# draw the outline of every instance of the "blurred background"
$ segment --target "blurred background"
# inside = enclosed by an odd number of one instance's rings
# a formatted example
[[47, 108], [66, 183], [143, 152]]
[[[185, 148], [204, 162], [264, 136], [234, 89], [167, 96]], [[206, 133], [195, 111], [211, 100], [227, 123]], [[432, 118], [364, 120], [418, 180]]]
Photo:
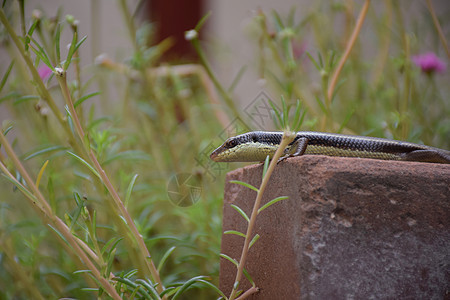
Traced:
[[[236, 0], [152, 1], [99, 0], [5, 1], [2, 9], [20, 41], [28, 41], [25, 52], [33, 61], [32, 66], [25, 65], [22, 54], [14, 45], [11, 31], [0, 25], [0, 122], [9, 142], [42, 193], [55, 215], [69, 226], [72, 234], [86, 243], [91, 250], [106, 261], [107, 271], [131, 281], [115, 287], [127, 298], [132, 294], [132, 283], [149, 276], [139, 259], [139, 251], [127, 238], [127, 232], [103, 181], [97, 179], [87, 152], [93, 152], [126, 206], [156, 263], [162, 262], [160, 272], [164, 286], [173, 288], [195, 276], [204, 275], [216, 286], [218, 282], [224, 180], [226, 172], [244, 164], [220, 164], [209, 161], [209, 154], [231, 135], [251, 130], [281, 130], [275, 121], [274, 108], [281, 108], [283, 99], [290, 111], [286, 117], [293, 117], [297, 108], [302, 120], [295, 129], [357, 134], [398, 139], [450, 149], [450, 96], [449, 53], [445, 46], [450, 35], [450, 1], [371, 1], [348, 58], [338, 76], [336, 71], [366, 1], [240, 1]], [[98, 285], [90, 276], [74, 272], [86, 268], [45, 222], [13, 181], [25, 183], [16, 163], [1, 147], [0, 160], [12, 177], [4, 173], [0, 180], [0, 299], [97, 298]], [[69, 111], [64, 87], [51, 72], [56, 67], [61, 67], [74, 42], [79, 42], [85, 40], [69, 59], [67, 86], [76, 111]], [[197, 283], [188, 290], [183, 299], [210, 299], [219, 295], [203, 283]], [[86, 133], [84, 143], [76, 134], [76, 118]], [[437, 18], [430, 13], [430, 3]], [[333, 89], [332, 77], [338, 79]]]

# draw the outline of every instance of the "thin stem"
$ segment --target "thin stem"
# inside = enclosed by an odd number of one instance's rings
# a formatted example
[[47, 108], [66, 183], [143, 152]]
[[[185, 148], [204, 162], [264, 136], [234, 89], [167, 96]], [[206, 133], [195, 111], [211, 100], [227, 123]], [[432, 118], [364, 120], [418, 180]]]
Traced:
[[241, 114], [236, 107], [233, 100], [228, 93], [222, 86], [212, 70], [211, 66], [210, 66], [206, 56], [200, 46], [199, 40], [196, 38], [191, 41], [196, 51], [201, 63], [203, 66], [206, 72], [214, 84], [214, 85], [219, 92], [226, 103], [229, 109], [231, 109], [232, 113], [242, 121], [246, 127], [250, 128], [246, 123], [244, 119]]
[[12, 39], [32, 74], [34, 80], [38, 86], [38, 91], [42, 98], [46, 101], [50, 108], [57, 118], [60, 123], [63, 124], [65, 123], [63, 116], [57, 107], [56, 104], [50, 94], [47, 90], [38, 73], [29, 55], [26, 53], [22, 43], [12, 27], [8, 21], [2, 9], [0, 9], [0, 20], [3, 24], [8, 33]]
[[256, 218], [258, 214], [258, 210], [260, 206], [261, 200], [270, 178], [273, 171], [288, 144], [294, 140], [295, 136], [294, 132], [285, 131], [283, 135], [282, 140], [270, 163], [267, 171], [263, 179], [260, 187], [258, 191], [257, 196], [253, 208], [246, 234], [244, 245], [238, 267], [238, 271], [236, 275], [235, 282], [233, 285], [233, 289], [229, 298], [229, 300], [235, 299], [238, 288], [243, 274], [243, 270], [245, 265], [249, 249], [249, 245], [251, 241], [252, 237], [252, 232], [256, 222]]
[[255, 287], [252, 287], [249, 289], [240, 296], [241, 297], [236, 298], [236, 300], [241, 300], [245, 299], [251, 295], [256, 293], [259, 292], [259, 288]]
[[433, 7], [432, 2], [431, 0], [427, 0], [427, 5], [433, 20], [433, 22], [435, 26], [441, 41], [441, 42], [443, 45], [447, 54], [448, 58], [450, 58], [450, 52], [446, 39], [439, 22]]
[[1, 131], [0, 133], [0, 143], [3, 147], [13, 163], [31, 190], [34, 196], [41, 206], [42, 211], [47, 219], [48, 218], [54, 226], [61, 234], [70, 245], [79, 258], [90, 270], [92, 274], [109, 294], [109, 295], [115, 299], [121, 299], [112, 285], [103, 277], [102, 277], [100, 272], [86, 254], [80, 247], [76, 240], [65, 223], [55, 215], [53, 213], [49, 205], [22, 164], [9, 143]]
[[77, 114], [74, 108], [66, 80], [65, 71], [57, 69], [57, 77], [65, 99], [73, 120], [77, 134], [88, 152], [89, 157], [94, 166], [94, 167], [99, 174], [102, 182], [112, 197], [116, 206], [119, 210], [121, 214], [125, 219], [137, 244], [139, 249], [144, 257], [145, 262], [154, 280], [158, 284], [157, 288], [159, 292], [165, 290], [156, 267], [151, 259], [151, 256], [140, 233], [139, 232], [132, 218], [126, 209], [117, 192], [113, 186], [105, 172], [98, 161], [95, 154], [85, 143], [85, 134]]
[[19, 51], [32, 75], [33, 80], [37, 85], [37, 91], [43, 100], [45, 100], [51, 110], [63, 128], [72, 146], [77, 152], [81, 153], [82, 151], [79, 146], [76, 142], [75, 138], [70, 129], [63, 115], [57, 106], [51, 95], [48, 91], [43, 82], [28, 53], [26, 53], [22, 43], [16, 34], [10, 23], [8, 21], [4, 13], [3, 9], [0, 9], [0, 20], [3, 24], [8, 33]]
[[335, 87], [336, 87], [337, 81], [345, 63], [347, 60], [358, 36], [360, 32], [365, 18], [370, 4], [370, 0], [366, 0], [366, 1], [361, 11], [355, 26], [355, 28], [347, 44], [344, 54], [341, 58], [335, 72], [332, 77], [329, 87], [327, 95], [327, 101], [331, 101]]

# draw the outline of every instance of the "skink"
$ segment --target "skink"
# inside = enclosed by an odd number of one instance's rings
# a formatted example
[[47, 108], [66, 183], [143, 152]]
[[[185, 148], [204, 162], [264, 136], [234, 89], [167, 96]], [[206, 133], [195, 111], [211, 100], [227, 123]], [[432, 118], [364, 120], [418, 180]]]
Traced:
[[[311, 154], [335, 156], [368, 158], [388, 160], [413, 161], [450, 164], [450, 151], [412, 143], [381, 138], [317, 132], [301, 131], [303, 132], [297, 132], [294, 140], [285, 150], [285, 155], [283, 159], [293, 156], [299, 156], [305, 154]], [[228, 138], [222, 145], [211, 153], [210, 157], [213, 161], [220, 162], [255, 162], [264, 161], [267, 155], [272, 157], [281, 141], [283, 132], [276, 132], [254, 131]]]

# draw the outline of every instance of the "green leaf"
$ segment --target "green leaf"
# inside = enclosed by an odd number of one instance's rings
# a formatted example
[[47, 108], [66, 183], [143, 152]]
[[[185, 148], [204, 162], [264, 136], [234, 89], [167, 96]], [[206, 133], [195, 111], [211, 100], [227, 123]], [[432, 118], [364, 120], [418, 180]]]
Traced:
[[226, 297], [224, 293], [218, 288], [215, 285], [208, 281], [202, 279], [198, 279], [200, 280], [197, 280], [197, 282], [202, 283], [213, 289], [215, 291], [220, 295], [222, 295], [220, 296], [224, 298], [222, 299], [226, 299]]
[[267, 155], [264, 163], [263, 169], [263, 173], [262, 178], [264, 178], [267, 172], [268, 166], [269, 166], [269, 162], [270, 160], [269, 155]]
[[331, 101], [332, 103], [339, 90], [343, 85], [345, 83], [346, 79], [347, 78], [344, 78], [342, 79], [337, 83], [332, 95]]
[[233, 80], [229, 88], [228, 87], [228, 92], [231, 93], [233, 92], [237, 84], [240, 80], [242, 76], [245, 72], [247, 68], [247, 66], [245, 65], [243, 66], [242, 66]]
[[45, 148], [44, 148], [31, 153], [32, 154], [28, 154], [24, 159], [24, 160], [28, 160], [32, 158], [46, 153], [55, 151], [60, 150], [65, 150], [69, 148], [62, 146], [50, 146]]
[[248, 216], [247, 215], [242, 209], [237, 206], [233, 204], [231, 204], [231, 207], [237, 211], [248, 223], [250, 221]]
[[281, 96], [282, 110], [282, 128], [283, 130], [287, 129], [288, 123], [288, 119], [289, 111], [285, 101], [284, 96]]
[[100, 179], [101, 179], [101, 177], [99, 173], [87, 162], [83, 159], [74, 153], [70, 151], [67, 151], [67, 153], [74, 157], [76, 159], [84, 165], [95, 175]]
[[306, 52], [306, 54], [309, 58], [316, 68], [318, 70], [320, 70], [321, 69], [318, 63], [312, 56], [309, 52]]
[[133, 282], [127, 278], [115, 277], [113, 279], [122, 283], [130, 287], [135, 293], [139, 293], [140, 296], [146, 298], [144, 299], [148, 299], [152, 300], [153, 299], [147, 292], [143, 287]]
[[115, 254], [117, 250], [118, 249], [114, 248], [108, 253], [107, 260], [107, 266], [105, 274], [110, 274], [112, 269], [113, 261], [114, 263]]
[[128, 151], [124, 151], [111, 155], [110, 155], [103, 161], [103, 165], [106, 165], [114, 161], [118, 160], [122, 161], [127, 160], [138, 160], [147, 161], [151, 160], [150, 156], [146, 153], [144, 151], [138, 150], [126, 150]]
[[316, 94], [315, 99], [321, 109], [323, 113], [328, 114], [327, 111], [327, 110], [324, 104]]
[[31, 40], [38, 49], [37, 49], [31, 45], [31, 43], [29, 44], [32, 50], [40, 59], [45, 64], [54, 71], [54, 67], [51, 62], [45, 51], [36, 40], [31, 37], [30, 38]]
[[138, 176], [138, 174], [135, 174], [132, 179], [128, 186], [126, 194], [124, 203], [125, 207], [127, 207], [130, 197], [131, 199], [131, 194], [137, 178]]
[[201, 279], [208, 278], [205, 276], [198, 276], [188, 280], [180, 287], [178, 289], [174, 296], [173, 295], [172, 300], [175, 300], [183, 294], [191, 285], [195, 283], [199, 280]]
[[137, 279], [136, 282], [137, 282], [143, 286], [143, 287], [147, 289], [147, 290], [153, 298], [151, 299], [155, 299], [160, 300], [161, 298], [158, 293], [154, 286], [152, 284], [145, 280], [141, 279]]
[[245, 237], [247, 236], [243, 233], [238, 231], [232, 230], [227, 230], [229, 231], [224, 231], [224, 234], [232, 234], [246, 238]]
[[202, 27], [203, 25], [210, 16], [211, 16], [212, 12], [210, 11], [205, 15], [203, 16], [197, 24], [194, 29], [195, 31], [199, 32], [199, 31]]
[[278, 125], [279, 129], [282, 129], [283, 125], [282, 116], [281, 116], [279, 111], [275, 106], [273, 102], [269, 99], [268, 100], [268, 101], [271, 107], [272, 107], [272, 111], [275, 115]]
[[28, 52], [29, 47], [30, 37], [32, 36], [37, 25], [40, 20], [36, 19], [35, 20], [27, 32], [25, 39], [25, 51]]
[[249, 250], [253, 245], [260, 237], [259, 233], [258, 235], [257, 233], [253, 238], [249, 244]]
[[284, 200], [290, 198], [287, 196], [282, 196], [278, 197], [274, 199], [273, 199], [264, 205], [260, 208], [258, 210], [258, 214], [264, 210], [265, 209], [279, 201]]
[[342, 131], [350, 120], [353, 115], [355, 111], [355, 109], [353, 108], [348, 111], [346, 116], [344, 120], [340, 126], [337, 132], [337, 133], [341, 133]]
[[95, 93], [91, 93], [80, 98], [76, 101], [75, 100], [74, 106], [75, 108], [81, 104], [88, 99], [97, 95], [102, 94], [99, 92], [93, 92]]
[[273, 10], [272, 12], [273, 18], [274, 18], [277, 31], [280, 31], [285, 27], [280, 16], [277, 11]]
[[72, 218], [69, 230], [72, 231], [73, 227], [76, 223], [81, 213], [81, 212], [84, 208], [84, 200], [82, 200], [78, 193], [74, 192], [74, 198], [76, 202], [77, 206], [77, 211], [76, 209], [75, 214]]
[[166, 251], [166, 252], [161, 259], [161, 261], [159, 263], [157, 268], [158, 272], [158, 274], [161, 270], [164, 264], [170, 255], [176, 248], [174, 245], [173, 247], [172, 247]]
[[74, 33], [70, 49], [69, 48], [69, 52], [64, 64], [64, 70], [67, 70], [70, 65], [73, 56], [78, 49], [87, 38], [87, 36], [84, 36], [79, 42], [74, 45], [77, 39], [77, 32], [74, 32]]
[[55, 31], [55, 41], [56, 59], [57, 59], [56, 63], [58, 64], [61, 62], [60, 41], [60, 36], [62, 27], [61, 24], [58, 24]]
[[102, 247], [101, 252], [101, 254], [105, 253], [105, 252], [112, 243], [112, 245], [110, 249], [112, 249], [116, 248], [117, 244], [122, 240], [123, 240], [123, 237], [121, 238], [114, 237], [116, 238], [112, 238]]
[[32, 100], [36, 100], [40, 99], [40, 97], [35, 95], [24, 95], [26, 96], [22, 96], [18, 98], [18, 99], [14, 101], [14, 105], [17, 105], [23, 102], [24, 102]]
[[14, 127], [11, 125], [9, 126], [4, 130], [3, 134], [6, 136]]
[[238, 267], [239, 263], [237, 262], [238, 261], [225, 254], [221, 253], [220, 256], [221, 257], [229, 261], [236, 266], [236, 268]]
[[241, 181], [235, 180], [230, 180], [229, 182], [231, 183], [238, 184], [253, 190], [257, 192], [259, 192], [259, 190], [255, 187], [252, 185]]
[[7, 80], [9, 76], [14, 64], [14, 60], [12, 60], [7, 69], [7, 70], [3, 76], [1, 81], [0, 84], [0, 92], [1, 92], [6, 83]]
[[6, 179], [12, 183], [28, 198], [34, 202], [38, 202], [37, 201], [36, 197], [21, 184], [18, 181], [14, 180], [5, 174], [2, 174]]

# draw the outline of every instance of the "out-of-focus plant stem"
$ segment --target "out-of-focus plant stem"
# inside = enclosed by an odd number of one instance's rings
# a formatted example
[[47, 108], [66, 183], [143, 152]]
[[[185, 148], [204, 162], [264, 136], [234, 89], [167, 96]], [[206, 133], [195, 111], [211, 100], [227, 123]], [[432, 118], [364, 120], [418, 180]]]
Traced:
[[85, 134], [73, 104], [67, 84], [65, 70], [60, 69], [56, 71], [56, 75], [71, 115], [78, 135], [88, 153], [90, 159], [99, 175], [101, 180], [112, 197], [122, 216], [124, 217], [138, 247], [154, 280], [158, 285], [157, 289], [161, 293], [164, 289], [159, 274], [149, 252], [141, 235], [137, 229], [135, 224], [132, 218], [126, 209], [116, 190], [98, 161], [96, 156], [94, 153], [85, 142]]
[[202, 49], [199, 42], [198, 38], [195, 38], [190, 41], [196, 51], [201, 63], [205, 70], [217, 89], [227, 105], [227, 107], [231, 110], [235, 117], [238, 117], [244, 124], [247, 128], [251, 128], [246, 124], [245, 118], [243, 118], [241, 114], [236, 107], [233, 100], [228, 93], [223, 87], [217, 78], [212, 70], [211, 66], [210, 66], [205, 54]]
[[358, 36], [361, 30], [363, 24], [370, 4], [370, 0], [366, 0], [360, 13], [354, 29], [349, 41], [348, 42], [344, 53], [340, 60], [336, 69], [331, 79], [330, 84], [328, 90], [326, 102], [330, 102], [333, 97], [333, 93], [337, 83], [340, 74], [342, 70], [344, 65], [348, 58]]
[[433, 22], [435, 26], [442, 44], [443, 44], [445, 50], [449, 59], [450, 59], [450, 52], [446, 39], [439, 22], [435, 12], [432, 4], [432, 0], [427, 0], [427, 6], [429, 10], [433, 20]]
[[[103, 277], [102, 277], [100, 272], [79, 245], [80, 240], [77, 241], [70, 231], [66, 224], [52, 212], [51, 208], [20, 161], [5, 136], [0, 131], [0, 142], [8, 156], [11, 160], [18, 171], [24, 179], [32, 194], [27, 196], [27, 198], [34, 202], [32, 204], [37, 204], [44, 217], [50, 221], [56, 230], [62, 235], [86, 266], [92, 273], [92, 274], [98, 281], [113, 299], [122, 299], [117, 293], [114, 287]], [[21, 185], [5, 168], [3, 164], [0, 164], [0, 166], [5, 174], [18, 184]]]

